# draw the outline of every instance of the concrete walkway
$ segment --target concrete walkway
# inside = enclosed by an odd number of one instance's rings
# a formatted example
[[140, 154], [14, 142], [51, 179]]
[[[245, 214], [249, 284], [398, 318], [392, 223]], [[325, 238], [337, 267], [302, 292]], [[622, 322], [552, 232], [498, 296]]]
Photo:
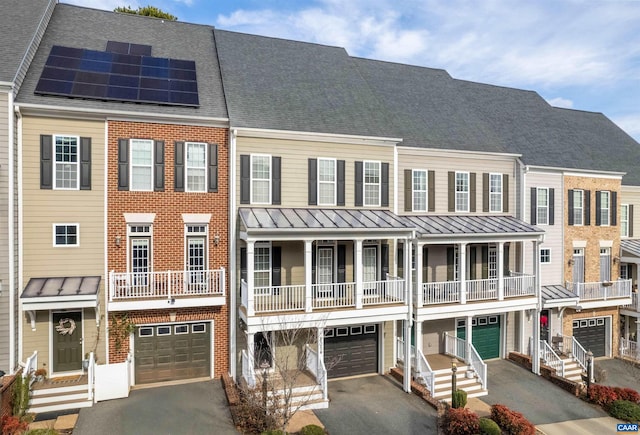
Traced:
[[537, 426], [537, 429], [545, 435], [565, 435], [570, 434], [601, 435], [617, 433], [616, 426], [620, 421], [611, 417], [602, 417], [600, 418], [595, 418], [569, 421], [558, 423], [546, 424]]

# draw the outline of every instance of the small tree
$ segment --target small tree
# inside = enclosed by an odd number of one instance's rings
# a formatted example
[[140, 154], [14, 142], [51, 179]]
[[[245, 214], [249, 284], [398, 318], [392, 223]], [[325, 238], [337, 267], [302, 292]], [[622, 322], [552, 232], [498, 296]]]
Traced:
[[173, 21], [177, 21], [178, 17], [173, 15], [158, 8], [157, 7], [148, 5], [149, 6], [139, 7], [136, 9], [131, 8], [131, 6], [121, 7], [116, 7], [113, 11], [117, 12], [137, 15], [154, 17], [168, 20]]

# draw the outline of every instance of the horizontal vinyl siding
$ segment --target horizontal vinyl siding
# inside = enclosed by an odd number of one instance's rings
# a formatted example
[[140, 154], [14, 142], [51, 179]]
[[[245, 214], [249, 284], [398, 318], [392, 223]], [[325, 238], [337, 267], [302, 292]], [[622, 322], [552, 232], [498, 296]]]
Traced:
[[406, 215], [404, 201], [404, 169], [434, 170], [435, 181], [435, 214], [448, 214], [448, 171], [465, 171], [471, 173], [476, 172], [476, 214], [491, 214], [483, 212], [483, 173], [500, 173], [509, 175], [509, 215], [515, 215], [516, 207], [515, 158], [511, 157], [469, 155], [453, 153], [446, 154], [434, 152], [430, 150], [398, 148], [398, 212]]
[[[23, 243], [24, 285], [32, 277], [103, 275], [104, 265], [104, 122], [55, 120], [43, 118], [25, 118], [23, 124], [23, 174], [29, 174], [23, 177]], [[92, 177], [92, 190], [40, 190], [40, 134], [66, 134], [92, 138], [92, 159], [91, 163]], [[53, 247], [53, 223], [79, 223], [79, 247]]]
[[393, 349], [395, 340], [394, 327], [395, 321], [387, 321], [382, 323], [383, 331], [383, 373], [387, 372], [389, 368], [396, 366], [395, 361]]
[[325, 143], [287, 140], [252, 138], [241, 137], [237, 139], [236, 177], [236, 195], [240, 204], [240, 155], [249, 154], [267, 154], [281, 157], [281, 189], [282, 207], [308, 207], [308, 158], [334, 158], [338, 160], [345, 160], [345, 208], [354, 208], [354, 193], [355, 161], [378, 161], [389, 163], [389, 204], [392, 208], [394, 187], [393, 180], [393, 147], [381, 146]]
[[631, 238], [640, 238], [640, 188], [636, 186], [632, 187], [626, 186], [622, 186], [621, 196], [618, 200], [619, 205], [624, 204], [634, 205], [633, 216], [629, 216], [630, 222], [633, 220], [633, 234]]
[[[524, 218], [525, 222], [530, 222], [531, 210], [531, 201], [530, 196], [532, 187], [545, 187], [555, 189], [554, 196], [554, 225], [538, 225], [538, 227], [545, 231], [545, 240], [541, 247], [551, 249], [551, 264], [541, 264], [541, 269], [540, 273], [541, 285], [550, 285], [563, 284], [564, 263], [563, 242], [563, 231], [564, 223], [563, 200], [564, 196], [563, 189], [562, 175], [557, 173], [534, 172], [530, 172], [525, 175], [525, 197], [523, 202]], [[525, 272], [531, 273], [533, 270], [533, 249], [530, 243], [524, 243]], [[596, 206], [592, 203], [592, 208]]]
[[29, 316], [25, 315], [21, 316], [23, 320], [23, 336], [22, 340], [23, 346], [23, 353], [19, 361], [24, 361], [37, 350], [38, 352], [38, 366], [42, 368], [45, 363], [48, 374], [50, 373], [49, 360], [49, 339], [51, 327], [49, 323], [50, 317], [50, 311], [36, 311], [36, 330], [32, 330]]
[[8, 175], [9, 161], [8, 157], [9, 147], [13, 145], [9, 143], [9, 125], [13, 121], [13, 117], [9, 112], [7, 93], [0, 93], [0, 279], [3, 287], [0, 293], [0, 369], [8, 373], [10, 364], [9, 358], [10, 352], [10, 335], [12, 329], [9, 322], [10, 305], [9, 295], [12, 290], [9, 285], [9, 247], [8, 232], [9, 218]]

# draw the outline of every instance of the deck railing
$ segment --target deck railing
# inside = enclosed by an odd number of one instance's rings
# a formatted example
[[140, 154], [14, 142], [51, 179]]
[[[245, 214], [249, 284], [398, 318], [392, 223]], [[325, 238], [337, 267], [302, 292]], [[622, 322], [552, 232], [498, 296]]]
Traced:
[[563, 349], [571, 351], [571, 358], [579, 364], [583, 370], [587, 370], [588, 363], [588, 359], [587, 352], [581, 344], [573, 336], [569, 336], [563, 335]]
[[[347, 283], [319, 284], [312, 284], [312, 307], [319, 309], [341, 308], [348, 307], [355, 307], [355, 288], [356, 286], [354, 282], [349, 282]], [[302, 293], [305, 294], [305, 288], [302, 284]]]
[[555, 369], [557, 374], [562, 377], [566, 376], [565, 375], [565, 365], [564, 361], [558, 356], [546, 340], [540, 340], [540, 357], [544, 362], [547, 365]]
[[567, 282], [566, 287], [580, 298], [581, 301], [604, 300], [619, 298], [626, 298], [631, 297], [631, 288], [632, 290], [631, 280], [618, 280], [616, 281], [594, 282], [585, 283], [575, 282]]
[[423, 305], [454, 303], [459, 302], [460, 298], [460, 281], [446, 281], [444, 282], [431, 282], [422, 284], [423, 298]]
[[535, 295], [535, 276], [529, 275], [524, 275], [520, 274], [520, 275], [505, 277], [504, 280], [504, 297], [507, 298], [512, 297], [531, 296]]
[[636, 292], [632, 292], [631, 296], [632, 300], [631, 304], [624, 305], [623, 308], [631, 310], [636, 312], [640, 312], [640, 306], [639, 304], [640, 298], [638, 298], [638, 293]]
[[484, 279], [470, 280], [466, 282], [467, 300], [468, 301], [489, 300], [498, 298], [498, 279], [493, 278], [491, 279]]
[[[459, 281], [445, 281], [443, 282], [430, 282], [422, 283], [420, 287], [422, 291], [422, 302], [423, 306], [442, 304], [465, 303], [461, 297], [461, 289], [462, 283]], [[467, 302], [490, 300], [499, 300], [498, 278], [491, 279], [480, 279], [465, 281], [465, 292]], [[511, 276], [503, 277], [504, 298], [535, 296], [535, 276], [511, 272]]]
[[367, 282], [363, 282], [363, 305], [378, 305], [392, 303], [397, 303], [405, 301], [405, 281], [401, 278], [395, 277], [388, 275], [386, 280]]
[[640, 355], [638, 347], [637, 342], [621, 337], [620, 340], [620, 356], [631, 359], [635, 361], [640, 361]]

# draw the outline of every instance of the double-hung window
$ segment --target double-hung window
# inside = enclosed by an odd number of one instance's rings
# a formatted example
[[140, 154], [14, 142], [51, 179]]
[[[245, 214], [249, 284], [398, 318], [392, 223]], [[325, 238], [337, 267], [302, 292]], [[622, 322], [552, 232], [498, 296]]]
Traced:
[[271, 286], [271, 246], [268, 244], [256, 244], [254, 248], [254, 288], [267, 287], [267, 288]]
[[75, 190], [79, 188], [79, 137], [75, 136], [54, 136], [55, 166], [54, 189], [60, 189]]
[[548, 188], [537, 188], [537, 205], [536, 203], [537, 211], [537, 224], [546, 225], [549, 223], [549, 199]]
[[364, 206], [380, 206], [381, 182], [381, 162], [364, 161]]
[[130, 190], [141, 191], [153, 191], [153, 150], [154, 144], [153, 140], [131, 139], [130, 145], [131, 151], [131, 186]]
[[271, 155], [251, 155], [251, 203], [256, 204], [271, 204]]
[[53, 246], [59, 247], [60, 246], [64, 246], [68, 247], [73, 246], [79, 246], [79, 224], [53, 224]]
[[185, 142], [186, 150], [186, 190], [189, 192], [206, 192], [207, 190], [206, 176], [207, 168], [207, 143]]
[[428, 199], [427, 172], [426, 170], [413, 170], [412, 176], [413, 190], [412, 188], [413, 204], [413, 211], [420, 212], [426, 212], [427, 210]]
[[584, 193], [582, 190], [572, 190], [568, 192], [573, 195], [573, 224], [578, 226], [583, 225], [584, 207], [584, 203], [583, 199]]
[[548, 264], [551, 263], [551, 250], [548, 248], [540, 248], [540, 263], [544, 264]]
[[469, 212], [469, 172], [455, 172], [455, 212]]
[[318, 205], [332, 206], [336, 206], [336, 193], [337, 167], [335, 159], [323, 158], [317, 158], [318, 171], [317, 173], [318, 181], [317, 187], [318, 189]]
[[624, 237], [629, 237], [630, 233], [629, 228], [629, 205], [627, 204], [622, 204], [621, 206], [620, 217], [620, 222], [621, 236]]
[[493, 173], [489, 173], [489, 198], [490, 212], [502, 212], [503, 206], [503, 182], [503, 174]]
[[601, 226], [610, 226], [610, 191], [600, 191], [600, 222]]

